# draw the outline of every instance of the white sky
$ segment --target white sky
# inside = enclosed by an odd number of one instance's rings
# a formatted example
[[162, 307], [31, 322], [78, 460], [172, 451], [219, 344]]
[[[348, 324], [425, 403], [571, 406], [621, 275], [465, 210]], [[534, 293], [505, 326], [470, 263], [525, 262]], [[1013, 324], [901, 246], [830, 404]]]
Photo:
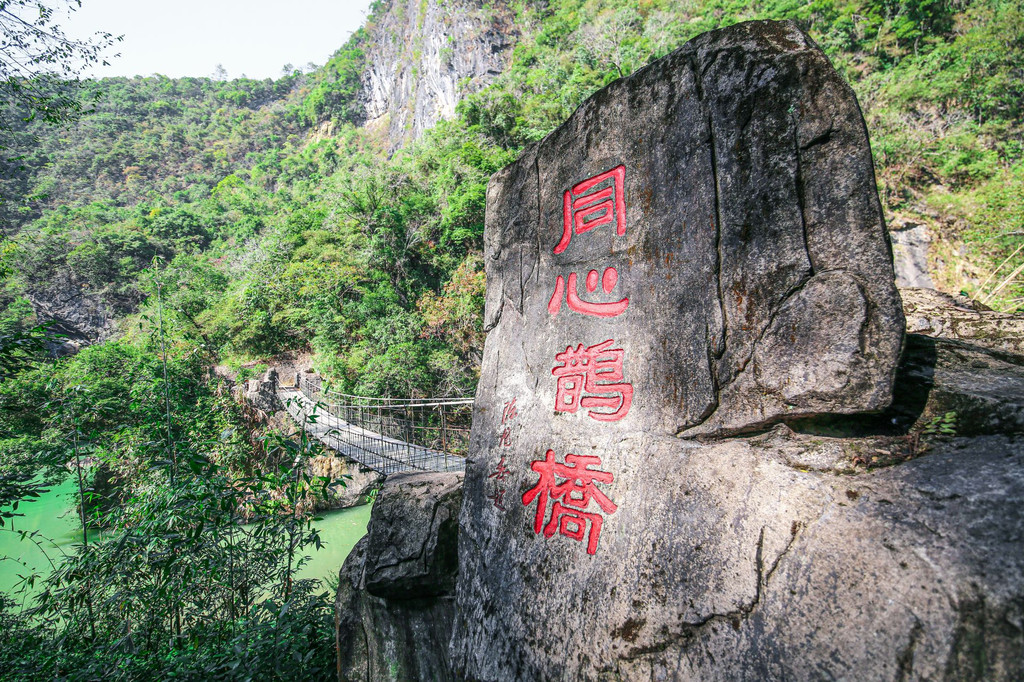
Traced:
[[[123, 42], [115, 44], [108, 52], [109, 67], [96, 67], [82, 74], [88, 76], [146, 76], [158, 73], [171, 77], [212, 75], [217, 65], [222, 64], [230, 77], [278, 78], [288, 62], [299, 69], [311, 61], [321, 66], [366, 20], [370, 0], [290, 0], [286, 2], [262, 0], [82, 0], [82, 7], [69, 16], [54, 16], [69, 37], [80, 38], [102, 31], [124, 36]], [[109, 57], [120, 52], [120, 58]]]

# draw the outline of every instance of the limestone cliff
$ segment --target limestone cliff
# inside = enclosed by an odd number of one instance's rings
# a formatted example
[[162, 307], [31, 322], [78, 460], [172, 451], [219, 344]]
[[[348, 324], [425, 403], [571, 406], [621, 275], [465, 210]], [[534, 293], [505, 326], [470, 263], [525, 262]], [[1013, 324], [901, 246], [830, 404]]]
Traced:
[[418, 136], [444, 118], [451, 117], [459, 100], [467, 94], [480, 90], [501, 72], [511, 54], [518, 33], [512, 22], [512, 13], [504, 0], [485, 4], [477, 0], [390, 0], [379, 22], [368, 26], [371, 36], [363, 74], [360, 101], [367, 127], [385, 131], [393, 149]]

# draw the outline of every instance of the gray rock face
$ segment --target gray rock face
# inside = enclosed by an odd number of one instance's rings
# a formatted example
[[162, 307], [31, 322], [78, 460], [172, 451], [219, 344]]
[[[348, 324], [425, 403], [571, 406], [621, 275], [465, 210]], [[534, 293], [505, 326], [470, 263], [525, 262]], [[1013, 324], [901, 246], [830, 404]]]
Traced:
[[[626, 412], [608, 427], [621, 434], [642, 430], [689, 436], [734, 434], [778, 420], [827, 412], [849, 413], [886, 407], [904, 326], [864, 126], [854, 95], [809, 40], [791, 24], [755, 22], [701, 36], [666, 58], [602, 90], [580, 107], [567, 123], [496, 176], [489, 187], [486, 244], [488, 264], [487, 327], [494, 330], [481, 386], [489, 404], [520, 396], [520, 411], [546, 415], [556, 408], [552, 372], [556, 354], [570, 346], [607, 358], [618, 348], [623, 379], [599, 383], [631, 385], [630, 407], [623, 390], [584, 388]], [[588, 422], [583, 413], [564, 414], [560, 407], [555, 429]]]
[[[1012, 680], [1024, 675], [1024, 445], [1024, 359], [950, 340], [910, 335], [897, 375], [894, 403], [883, 415], [857, 415], [830, 423], [779, 425], [768, 433], [708, 445], [666, 437], [645, 438], [631, 448], [644, 456], [632, 477], [645, 480], [639, 504], [631, 506], [630, 528], [609, 545], [607, 534], [580, 578], [580, 555], [558, 556], [557, 548], [523, 554], [524, 540], [499, 553], [494, 540], [482, 556], [463, 549], [459, 609], [450, 591], [454, 572], [437, 570], [438, 547], [454, 544], [459, 479], [445, 474], [393, 478], [380, 494], [369, 532], [342, 569], [337, 605], [341, 680], [721, 679]], [[918, 436], [928, 422], [952, 408], [958, 411], [957, 437]], [[462, 535], [479, 536], [478, 527], [492, 525], [492, 505], [481, 516], [463, 519]], [[457, 612], [464, 620], [450, 658], [447, 644]], [[476, 629], [487, 634], [467, 643], [462, 633]], [[378, 597], [367, 587], [370, 571], [377, 582]], [[652, 482], [650, 470], [673, 472]], [[481, 588], [495, 601], [477, 601]], [[810, 432], [830, 427], [832, 436]], [[621, 504], [609, 523], [628, 507]]]
[[933, 240], [927, 225], [903, 220], [897, 220], [889, 223], [889, 232], [893, 246], [896, 281], [898, 287], [934, 288], [934, 284], [929, 273], [928, 258], [929, 249]]
[[[487, 569], [467, 565], [459, 597], [460, 629], [471, 637], [455, 637], [457, 674], [468, 679], [693, 679], [697, 680], [776, 679], [1018, 679], [1022, 673], [1021, 586], [1024, 576], [1024, 522], [1019, 503], [1024, 495], [1024, 448], [1001, 436], [939, 445], [926, 457], [894, 468], [854, 477], [800, 471], [784, 465], [744, 439], [703, 446], [653, 436], [635, 444], [654, 468], [686, 459], [666, 494], [649, 494], [630, 510], [630, 533], [601, 548], [607, 560], [586, 564], [564, 552], [536, 553], [520, 543], [508, 554], [522, 553], [521, 560]], [[478, 580], [500, 587], [497, 595], [481, 601]]]
[[113, 336], [116, 330], [115, 317], [133, 311], [137, 301], [121, 300], [116, 297], [108, 297], [92, 291], [67, 272], [57, 274], [52, 281], [31, 283], [26, 292], [36, 315], [42, 321], [53, 321], [53, 330], [65, 334], [66, 340], [63, 348], [55, 348], [58, 355], [73, 353], [80, 346], [104, 341]]
[[917, 335], [907, 335], [908, 342], [898, 375], [897, 398], [892, 408], [882, 415], [883, 419], [905, 423], [916, 417], [908, 426], [908, 430], [923, 429], [930, 422], [951, 411], [956, 414], [956, 430], [959, 435], [1024, 434], [1024, 356], [1016, 356], [986, 349], [955, 340], [935, 339]]
[[457, 519], [462, 499], [462, 475], [453, 473], [397, 474], [387, 478], [375, 504], [366, 536], [357, 545], [341, 569], [336, 604], [337, 647], [339, 680], [375, 682], [386, 680], [453, 680], [447, 645], [451, 635], [454, 616], [454, 588], [457, 571]]
[[959, 339], [974, 344], [1019, 355], [1024, 355], [1024, 314], [996, 313], [963, 297], [956, 297], [930, 289], [911, 288], [901, 290], [907, 322], [907, 331], [935, 337]]
[[[863, 125], [854, 97], [814, 45], [790, 23], [751, 22], [701, 36], [666, 58], [596, 94], [566, 124], [493, 179], [488, 195], [486, 343], [460, 521], [456, 624], [450, 654], [455, 678], [472, 680], [799, 679], [1014, 679], [1024, 674], [1024, 455], [1016, 407], [1004, 411], [984, 426], [1008, 434], [927, 442], [920, 431], [946, 408], [989, 413], [1020, 389], [1020, 361], [947, 342], [915, 339], [900, 377], [907, 389], [885, 413], [892, 399], [904, 325]], [[982, 386], [987, 378], [1009, 374], [998, 386]]]
[[519, 32], [511, 22], [506, 2], [490, 2], [485, 10], [481, 3], [470, 0], [392, 0], [380, 24], [372, 28], [373, 45], [367, 53], [367, 62], [362, 78], [361, 103], [365, 112], [367, 126], [386, 130], [393, 149], [417, 137], [440, 120], [454, 115], [456, 105], [461, 98], [484, 87], [503, 70]]
[[[386, 492], [375, 505], [368, 528], [370, 550], [365, 568], [365, 584], [370, 593], [387, 598], [421, 597], [452, 593], [457, 572], [457, 547], [455, 543], [458, 515], [462, 499], [462, 475], [455, 473], [405, 473], [389, 476], [383, 488]], [[390, 492], [397, 487], [398, 493]]]
[[[1019, 504], [1024, 494], [1024, 451], [1018, 443], [996, 436], [939, 445], [926, 457], [877, 473], [849, 478], [801, 472], [764, 460], [742, 440], [692, 450], [693, 464], [676, 482], [672, 506], [652, 511], [676, 523], [628, 540], [637, 553], [616, 575], [617, 589], [628, 594], [629, 612], [618, 612], [594, 591], [598, 603], [585, 623], [589, 640], [562, 641], [563, 651], [586, 650], [590, 662], [546, 651], [542, 663], [569, 679], [694, 679], [1012, 680], [1024, 675], [1022, 637], [1024, 566], [1024, 521]], [[533, 651], [518, 661], [517, 679], [530, 679], [537, 668]], [[470, 675], [487, 679], [511, 679], [494, 665]], [[672, 527], [685, 532], [686, 542], [670, 537]], [[658, 552], [641, 551], [645, 543], [658, 543]]]
[[243, 398], [261, 412], [267, 418], [284, 408], [276, 393], [276, 387], [278, 380], [277, 370], [269, 369], [262, 378], [245, 381], [243, 387]]

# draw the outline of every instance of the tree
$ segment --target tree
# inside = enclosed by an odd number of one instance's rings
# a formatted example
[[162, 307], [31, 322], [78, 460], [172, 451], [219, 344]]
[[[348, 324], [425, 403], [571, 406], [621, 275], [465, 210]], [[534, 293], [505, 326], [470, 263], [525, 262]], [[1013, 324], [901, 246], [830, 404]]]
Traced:
[[[107, 64], [102, 53], [123, 37], [100, 32], [85, 40], [68, 37], [54, 21], [56, 10], [66, 8], [69, 13], [81, 8], [81, 0], [0, 0], [0, 94], [5, 110], [0, 116], [0, 130], [11, 130], [12, 115], [31, 120], [38, 117], [49, 123], [63, 123], [73, 120], [81, 114], [82, 106], [78, 96], [81, 86], [80, 75], [87, 66], [98, 63]], [[17, 114], [11, 114], [12, 105]]]

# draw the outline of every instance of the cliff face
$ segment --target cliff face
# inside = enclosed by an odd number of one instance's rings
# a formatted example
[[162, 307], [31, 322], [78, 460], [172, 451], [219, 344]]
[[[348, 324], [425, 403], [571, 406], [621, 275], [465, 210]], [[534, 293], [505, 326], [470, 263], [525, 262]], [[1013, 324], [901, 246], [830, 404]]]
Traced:
[[371, 28], [371, 46], [367, 52], [360, 102], [365, 113], [367, 128], [385, 130], [393, 149], [417, 137], [440, 120], [452, 116], [460, 98], [484, 88], [506, 65], [518, 34], [512, 22], [512, 13], [504, 1], [492, 2], [485, 10], [479, 0], [392, 0], [380, 23]]
[[91, 291], [82, 281], [67, 270], [62, 270], [50, 281], [32, 282], [26, 289], [26, 294], [38, 318], [52, 323], [54, 331], [64, 335], [64, 342], [51, 346], [51, 351], [59, 355], [75, 352], [80, 346], [104, 341], [114, 335], [116, 317], [131, 311], [138, 302], [131, 297]]

